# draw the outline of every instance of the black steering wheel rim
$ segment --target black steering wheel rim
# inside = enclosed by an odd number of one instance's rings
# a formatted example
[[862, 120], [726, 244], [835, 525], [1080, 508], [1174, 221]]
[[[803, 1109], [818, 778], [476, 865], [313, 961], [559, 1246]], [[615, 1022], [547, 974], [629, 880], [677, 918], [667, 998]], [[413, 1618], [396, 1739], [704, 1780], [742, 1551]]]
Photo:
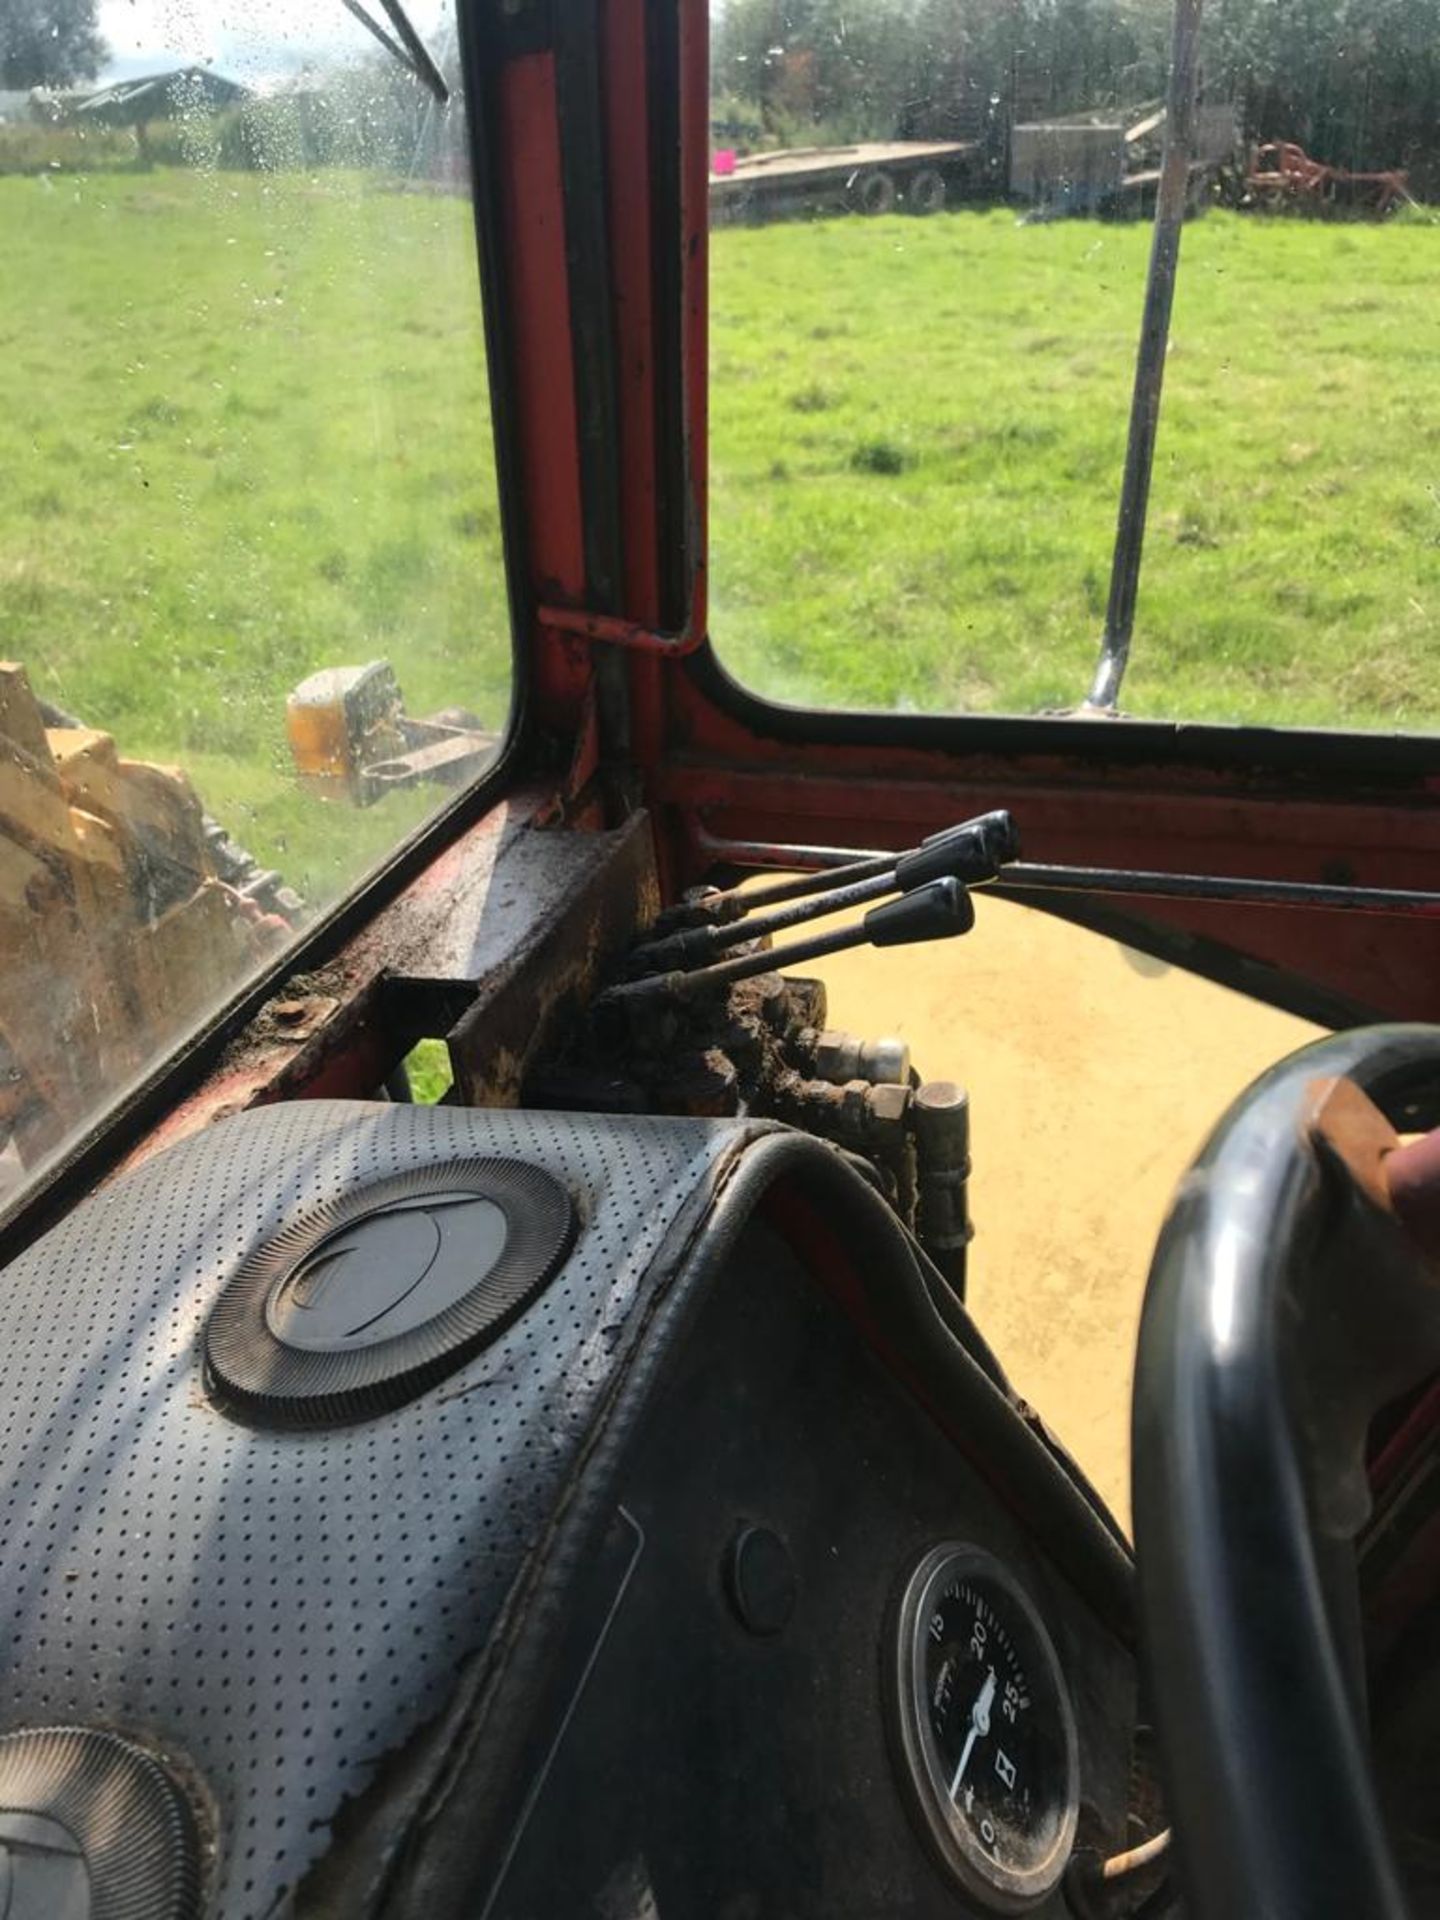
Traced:
[[[1131, 1436], [1139, 1600], [1149, 1685], [1187, 1912], [1204, 1920], [1316, 1920], [1317, 1916], [1403, 1920], [1407, 1911], [1369, 1765], [1355, 1630], [1358, 1619], [1350, 1539], [1367, 1408], [1394, 1385], [1396, 1356], [1371, 1351], [1373, 1327], [1356, 1338], [1371, 1277], [1329, 1257], [1338, 1207], [1355, 1206], [1304, 1121], [1315, 1083], [1348, 1078], [1402, 1131], [1440, 1119], [1440, 1028], [1395, 1025], [1353, 1031], [1305, 1048], [1260, 1077], [1228, 1111], [1181, 1184], [1152, 1262], [1137, 1353]], [[1416, 1292], [1397, 1229], [1394, 1250], [1377, 1239], [1380, 1292], [1369, 1310], [1388, 1325], [1391, 1298], [1404, 1300], [1406, 1363], [1434, 1368], [1440, 1338], [1434, 1291]]]

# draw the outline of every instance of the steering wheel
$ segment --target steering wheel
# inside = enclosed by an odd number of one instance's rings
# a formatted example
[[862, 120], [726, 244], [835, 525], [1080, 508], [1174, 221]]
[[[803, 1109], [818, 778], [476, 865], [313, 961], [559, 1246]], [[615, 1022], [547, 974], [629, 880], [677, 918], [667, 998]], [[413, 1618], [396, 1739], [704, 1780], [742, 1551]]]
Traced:
[[1256, 1080], [1224, 1117], [1181, 1184], [1153, 1258], [1139, 1339], [1133, 1401], [1133, 1496], [1141, 1619], [1151, 1699], [1186, 1914], [1207, 1920], [1403, 1920], [1408, 1908], [1381, 1815], [1368, 1749], [1355, 1539], [1369, 1512], [1365, 1438], [1374, 1412], [1440, 1368], [1440, 1134], [1405, 1146], [1395, 1130], [1435, 1124], [1440, 1083], [1440, 1028], [1395, 1025], [1352, 1031], [1301, 1050]]

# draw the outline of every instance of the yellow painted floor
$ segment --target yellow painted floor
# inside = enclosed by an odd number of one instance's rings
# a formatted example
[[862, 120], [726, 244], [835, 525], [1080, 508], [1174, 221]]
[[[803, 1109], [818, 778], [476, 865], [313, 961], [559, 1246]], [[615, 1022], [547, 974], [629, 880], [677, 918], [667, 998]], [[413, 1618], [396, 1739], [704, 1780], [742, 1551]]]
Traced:
[[977, 895], [977, 926], [965, 939], [920, 949], [846, 953], [823, 963], [831, 1024], [869, 1036], [902, 1034], [922, 1076], [960, 1080], [971, 1092], [973, 1164], [969, 1304], [1016, 1387], [1063, 1439], [1126, 1525], [1129, 1512], [1129, 1391], [1134, 1340], [1150, 1253], [1176, 1180], [1232, 1097], [1267, 1065], [1323, 1031], [1106, 939], [1012, 903]]

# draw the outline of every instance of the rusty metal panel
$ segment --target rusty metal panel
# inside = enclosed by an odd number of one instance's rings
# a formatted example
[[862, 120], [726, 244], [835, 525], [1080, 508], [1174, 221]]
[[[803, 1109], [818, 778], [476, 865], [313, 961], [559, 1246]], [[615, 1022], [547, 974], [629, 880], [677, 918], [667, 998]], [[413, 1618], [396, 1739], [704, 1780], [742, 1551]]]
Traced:
[[540, 842], [573, 839], [603, 848], [604, 858], [592, 860], [583, 871], [573, 863], [558, 880], [554, 911], [495, 943], [486, 969], [477, 976], [475, 1002], [451, 1034], [451, 1052], [459, 1098], [469, 1105], [516, 1106], [527, 1067], [549, 1044], [558, 1026], [579, 1014], [595, 990], [605, 959], [625, 948], [638, 930], [651, 923], [660, 905], [653, 846], [646, 816], [638, 815], [616, 833], [575, 836], [536, 836]]
[[649, 817], [639, 813], [614, 833], [547, 826], [549, 794], [528, 789], [510, 797], [448, 847], [394, 902], [324, 965], [290, 978], [229, 1047], [212, 1072], [136, 1148], [125, 1165], [135, 1165], [224, 1115], [279, 1099], [371, 1095], [417, 1037], [450, 1035], [458, 1094], [466, 1103], [513, 1105], [525, 1064], [553, 1034], [553, 1023], [590, 992], [598, 969], [656, 910], [657, 890]]

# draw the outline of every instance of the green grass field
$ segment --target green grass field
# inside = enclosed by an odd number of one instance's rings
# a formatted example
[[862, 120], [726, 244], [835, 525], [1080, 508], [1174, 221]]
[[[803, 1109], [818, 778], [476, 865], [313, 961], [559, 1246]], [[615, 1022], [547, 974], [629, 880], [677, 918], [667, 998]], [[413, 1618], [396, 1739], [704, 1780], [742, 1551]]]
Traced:
[[285, 693], [318, 667], [390, 657], [413, 713], [462, 702], [501, 729], [508, 709], [509, 647], [470, 210], [462, 200], [388, 191], [357, 175], [166, 172], [0, 180], [0, 229], [6, 244], [0, 315], [6, 403], [0, 418], [0, 653], [26, 663], [37, 691], [115, 734], [124, 752], [184, 764], [212, 812], [314, 901], [329, 898], [406, 832], [436, 795], [400, 794], [363, 813], [319, 801], [296, 788], [284, 734]]
[[[1087, 221], [1021, 225], [1007, 212], [781, 226], [717, 234], [713, 251], [712, 630], [734, 672], [788, 700], [913, 709], [1029, 712], [1074, 704], [1087, 689], [1103, 615], [1149, 232]], [[1428, 729], [1440, 718], [1440, 232], [1428, 224], [1326, 225], [1215, 214], [1185, 230], [1127, 710], [1161, 718]]]
[[[0, 653], [26, 662], [38, 690], [117, 734], [125, 752], [182, 762], [229, 828], [315, 900], [330, 896], [409, 828], [430, 799], [410, 794], [359, 815], [299, 792], [282, 732], [285, 691], [316, 667], [389, 656], [414, 712], [462, 702], [502, 725], [508, 698], [508, 643], [469, 210], [459, 199], [393, 192], [362, 176], [196, 172], [0, 180], [0, 344], [8, 396], [0, 420]], [[712, 628], [723, 659], [755, 688], [787, 699], [886, 708], [1031, 712], [1075, 703], [1086, 687], [1101, 623], [1148, 233], [1089, 221], [1021, 226], [1011, 214], [954, 212], [929, 220], [836, 220], [717, 232], [713, 242]], [[1187, 230], [1128, 708], [1165, 717], [1427, 729], [1440, 717], [1440, 351], [1434, 314], [1440, 234], [1430, 225], [1325, 226], [1212, 216]]]

